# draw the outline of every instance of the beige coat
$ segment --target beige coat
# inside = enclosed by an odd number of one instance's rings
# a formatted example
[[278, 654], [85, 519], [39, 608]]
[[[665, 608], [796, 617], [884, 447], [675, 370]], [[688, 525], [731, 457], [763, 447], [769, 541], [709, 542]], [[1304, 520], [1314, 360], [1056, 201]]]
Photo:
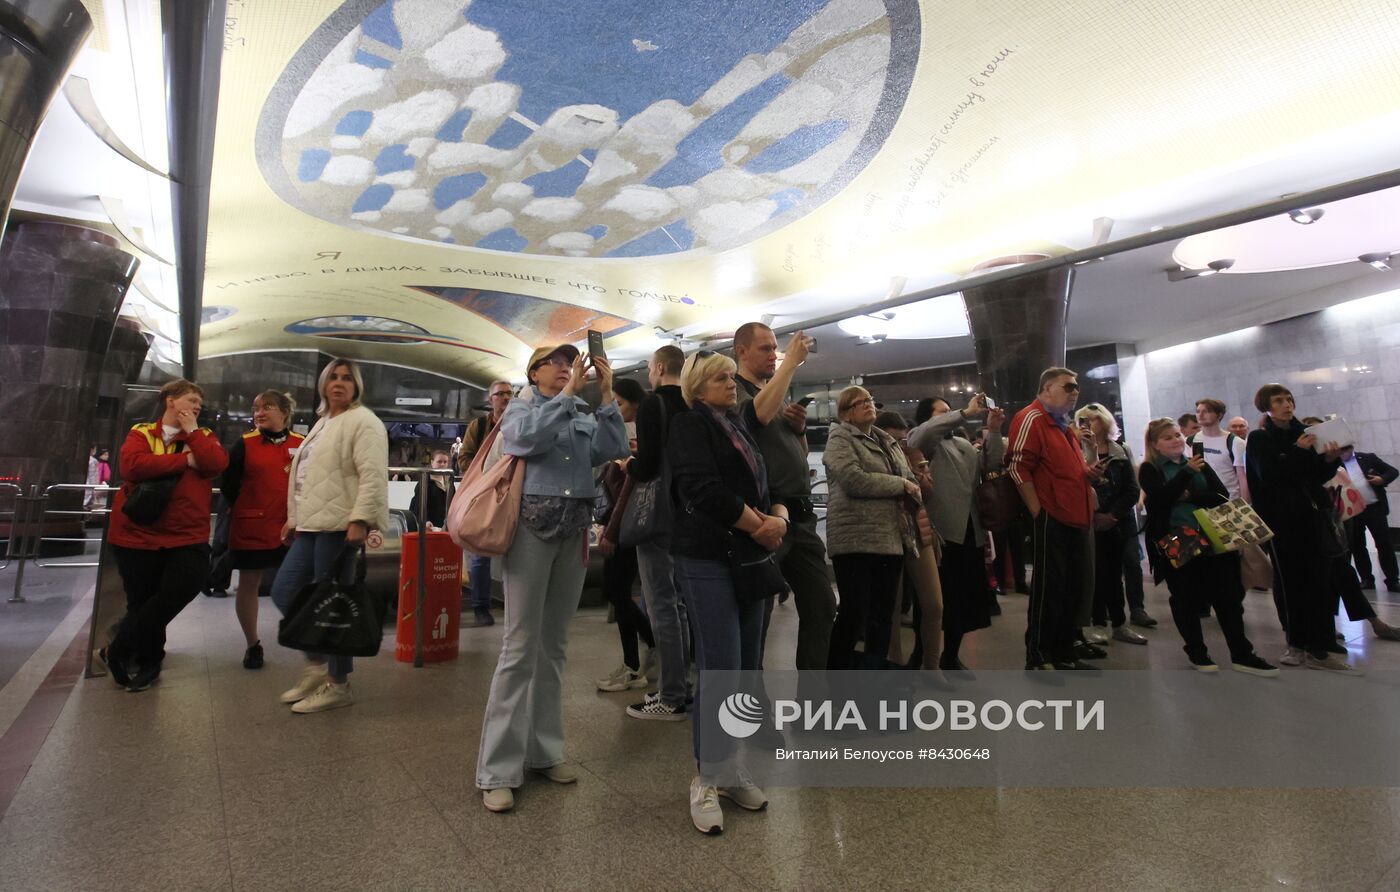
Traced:
[[[291, 464], [288, 492], [288, 519], [298, 531], [344, 531], [352, 521], [362, 521], [372, 529], [386, 529], [390, 523], [387, 501], [388, 435], [383, 423], [367, 408], [360, 404], [333, 418], [321, 417], [305, 439]], [[300, 466], [305, 456], [309, 463], [298, 486]]]
[[823, 456], [829, 487], [827, 519], [827, 550], [830, 555], [859, 554], [901, 555], [907, 552], [917, 555], [918, 547], [911, 517], [904, 506], [905, 481], [917, 482], [900, 447], [891, 436], [878, 428], [872, 428], [870, 434], [863, 434], [854, 426], [843, 422], [831, 427]]

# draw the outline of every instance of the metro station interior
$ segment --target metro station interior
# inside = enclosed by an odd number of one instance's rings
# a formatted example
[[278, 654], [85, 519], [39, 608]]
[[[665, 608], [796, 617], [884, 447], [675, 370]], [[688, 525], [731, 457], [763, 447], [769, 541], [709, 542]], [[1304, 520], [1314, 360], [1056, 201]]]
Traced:
[[[1336, 615], [1337, 647], [1364, 678], [1322, 679], [1366, 691], [1342, 731], [1391, 755], [1380, 777], [1317, 781], [1278, 770], [1274, 783], [1147, 782], [1132, 770], [1045, 773], [1042, 784], [892, 782], [769, 787], [762, 814], [724, 806], [723, 834], [695, 833], [683, 806], [692, 774], [691, 721], [639, 721], [627, 708], [646, 691], [602, 692], [594, 681], [618, 663], [618, 631], [597, 530], [589, 534], [583, 592], [569, 625], [561, 704], [572, 783], [527, 779], [505, 815], [482, 808], [477, 752], [511, 610], [498, 558], [488, 580], [494, 624], [474, 626], [464, 554], [452, 546], [451, 658], [423, 660], [424, 631], [394, 620], [427, 586], [416, 502], [434, 452], [457, 454], [498, 381], [526, 396], [543, 348], [583, 350], [596, 331], [615, 374], [645, 387], [657, 349], [735, 355], [741, 325], [761, 322], [786, 350], [798, 331], [812, 340], [785, 396], [803, 400], [815, 516], [828, 511], [823, 448], [853, 384], [913, 427], [922, 401], [939, 396], [955, 411], [986, 395], [1011, 416], [1036, 402], [1043, 369], [1074, 370], [1080, 403], [1104, 406], [1137, 461], [1150, 420], [1194, 414], [1205, 397], [1260, 429], [1259, 388], [1279, 382], [1296, 398], [1297, 416], [1346, 422], [1355, 453], [1400, 466], [1400, 4], [1275, 2], [816, 0], [666, 2], [499, 0], [0, 0], [0, 548], [0, 888], [69, 889], [1400, 889], [1400, 725], [1392, 719], [1400, 646], [1376, 630], [1400, 623], [1396, 509], [1351, 547], [1371, 616]], [[108, 532], [129, 430], [163, 411], [162, 387], [185, 378], [203, 393], [198, 423], [229, 450], [254, 429], [254, 400], [269, 388], [292, 397], [291, 432], [311, 431], [334, 359], [353, 360], [363, 378], [357, 397], [387, 429], [389, 525], [369, 532], [367, 586], [391, 606], [380, 655], [356, 661], [353, 709], [296, 716], [277, 697], [305, 660], [277, 643], [279, 612], [265, 596], [256, 618], [267, 666], [249, 672], [230, 581], [210, 583], [169, 623], [164, 670], [146, 691], [117, 687], [98, 657], [128, 608]], [[1030, 614], [1022, 549], [987, 557], [996, 615], [962, 644], [964, 670], [1021, 670]], [[1166, 590], [1143, 559], [1147, 646], [1112, 643], [1101, 672], [1189, 673]], [[1272, 664], [1295, 643], [1266, 584], [1246, 590], [1242, 612], [1257, 654]], [[796, 600], [782, 600], [766, 622], [762, 669], [799, 670]], [[1312, 739], [1318, 714], [1283, 714], [1231, 741]], [[1177, 727], [1159, 733], [1206, 763], [1219, 742]], [[1325, 675], [1287, 666], [1249, 691]], [[603, 419], [598, 371], [578, 394]], [[892, 630], [909, 649], [917, 636], [909, 619]]]

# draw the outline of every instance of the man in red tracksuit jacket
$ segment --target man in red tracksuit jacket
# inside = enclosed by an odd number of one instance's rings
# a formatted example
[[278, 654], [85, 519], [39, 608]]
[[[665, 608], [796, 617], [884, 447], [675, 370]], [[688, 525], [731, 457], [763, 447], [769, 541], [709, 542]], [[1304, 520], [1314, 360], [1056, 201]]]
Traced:
[[1094, 508], [1093, 482], [1103, 473], [1100, 465], [1087, 465], [1077, 432], [1070, 423], [1079, 392], [1076, 372], [1056, 367], [1042, 372], [1037, 399], [1016, 414], [1011, 425], [1006, 463], [1033, 521], [1033, 573], [1026, 637], [1026, 668], [1031, 669], [1079, 669], [1091, 667], [1077, 660], [1074, 645], [1079, 633], [1076, 616], [1082, 599], [1092, 595], [1093, 565], [1091, 526]]

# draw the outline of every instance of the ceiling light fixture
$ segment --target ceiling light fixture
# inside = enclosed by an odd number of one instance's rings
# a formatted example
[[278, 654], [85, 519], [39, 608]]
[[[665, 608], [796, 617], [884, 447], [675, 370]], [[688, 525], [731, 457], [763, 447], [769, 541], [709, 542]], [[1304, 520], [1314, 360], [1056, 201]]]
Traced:
[[1379, 271], [1387, 271], [1391, 269], [1390, 262], [1392, 255], [1385, 252], [1372, 252], [1359, 255], [1358, 260], [1369, 265]]
[[1309, 209], [1293, 209], [1288, 212], [1288, 216], [1296, 223], [1303, 225], [1309, 225], [1321, 219], [1325, 212], [1323, 208], [1313, 208]]
[[1235, 263], [1235, 259], [1220, 259], [1208, 263], [1207, 268], [1196, 271], [1196, 276], [1201, 277], [1210, 276], [1230, 269]]

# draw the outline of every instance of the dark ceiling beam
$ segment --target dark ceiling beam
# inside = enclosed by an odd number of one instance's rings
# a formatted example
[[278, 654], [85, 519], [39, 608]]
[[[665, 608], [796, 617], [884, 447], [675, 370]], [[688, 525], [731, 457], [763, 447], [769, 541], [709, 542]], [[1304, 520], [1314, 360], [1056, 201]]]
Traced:
[[225, 0], [161, 0], [164, 41], [172, 211], [175, 234], [176, 265], [183, 373], [186, 378], [195, 378], [198, 356], [212, 171], [226, 5]]

